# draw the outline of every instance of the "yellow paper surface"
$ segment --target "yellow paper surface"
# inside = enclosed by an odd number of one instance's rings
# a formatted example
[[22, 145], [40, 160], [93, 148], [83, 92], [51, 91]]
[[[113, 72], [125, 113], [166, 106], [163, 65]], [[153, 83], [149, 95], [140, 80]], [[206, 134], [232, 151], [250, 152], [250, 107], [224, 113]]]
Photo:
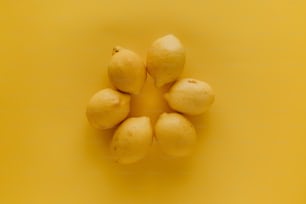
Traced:
[[[154, 1], [56, 0], [31, 0], [25, 1], [1, 0], [0, 5], [0, 204], [72, 203], [77, 204], [151, 204], [162, 203], [188, 204], [305, 204], [306, 182], [306, 5], [304, 0], [194, 1], [176, 1], [158, 0]], [[156, 145], [145, 160], [135, 165], [121, 166], [112, 162], [108, 150], [108, 144], [112, 131], [99, 132], [90, 127], [85, 116], [85, 108], [90, 97], [97, 91], [110, 85], [107, 76], [107, 66], [113, 46], [120, 45], [138, 52], [143, 58], [152, 41], [168, 33], [173, 33], [181, 39], [187, 50], [187, 60], [183, 76], [207, 81], [215, 89], [216, 99], [209, 113], [200, 117], [191, 118], [197, 129], [199, 136], [197, 147], [192, 157], [181, 159], [170, 159], [162, 155]], [[149, 115], [154, 121], [161, 112], [168, 110], [159, 90], [154, 89], [150, 78], [141, 95], [133, 98], [132, 116]]]

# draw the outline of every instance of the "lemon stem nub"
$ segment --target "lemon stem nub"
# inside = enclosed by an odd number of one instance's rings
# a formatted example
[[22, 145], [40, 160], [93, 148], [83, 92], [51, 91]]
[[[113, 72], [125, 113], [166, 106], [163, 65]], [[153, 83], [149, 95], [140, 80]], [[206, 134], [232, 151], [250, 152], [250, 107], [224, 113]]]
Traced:
[[112, 49], [112, 55], [113, 55], [119, 52], [121, 48], [122, 47], [116, 46]]

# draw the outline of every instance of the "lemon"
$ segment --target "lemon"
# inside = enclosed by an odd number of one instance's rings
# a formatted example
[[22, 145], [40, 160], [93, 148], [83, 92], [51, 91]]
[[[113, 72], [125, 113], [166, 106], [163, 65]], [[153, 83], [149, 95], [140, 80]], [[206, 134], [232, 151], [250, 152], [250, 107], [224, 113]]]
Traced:
[[153, 136], [151, 124], [149, 117], [133, 117], [129, 118], [122, 123], [115, 132], [111, 144], [111, 151], [116, 161], [121, 164], [127, 164], [134, 163], [144, 158], [148, 152], [148, 151], [152, 144]]
[[146, 68], [144, 63], [140, 56], [131, 50], [120, 47], [115, 47], [113, 50], [113, 54], [108, 67], [108, 75], [111, 82], [116, 88], [123, 92], [134, 94], [138, 94], [141, 90], [143, 86], [146, 79]]
[[176, 157], [180, 157], [189, 155], [192, 151], [196, 142], [197, 135], [194, 127], [191, 122], [188, 121], [185, 117], [180, 114], [176, 113], [162, 113], [156, 123], [155, 128], [155, 135], [160, 146], [163, 152], [170, 156]]
[[170, 89], [169, 92], [165, 94], [165, 98], [171, 108], [179, 112], [191, 115], [198, 115], [206, 112], [210, 107], [214, 101], [214, 94], [212, 89], [209, 84], [203, 81], [198, 80], [190, 78], [179, 79]]
[[130, 96], [128, 95], [109, 88], [106, 88], [93, 95], [88, 104], [86, 113], [88, 120], [92, 126], [98, 129], [105, 129], [112, 128], [123, 120], [128, 116], [130, 109]]
[[179, 39], [174, 36], [175, 35], [170, 34], [160, 38], [153, 42], [152, 46], [149, 49], [147, 53], [147, 69], [150, 75], [154, 78], [156, 87], [161, 87], [166, 84], [172, 82], [178, 78], [182, 72], [184, 67], [185, 61], [185, 50]]

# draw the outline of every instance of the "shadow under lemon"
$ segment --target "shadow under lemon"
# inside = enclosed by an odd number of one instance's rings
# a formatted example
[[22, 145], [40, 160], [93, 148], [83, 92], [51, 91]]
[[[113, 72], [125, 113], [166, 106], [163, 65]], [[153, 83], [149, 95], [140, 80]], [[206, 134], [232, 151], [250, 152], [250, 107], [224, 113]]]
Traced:
[[[85, 143], [88, 155], [93, 163], [104, 172], [109, 180], [108, 183], [110, 187], [116, 189], [121, 193], [130, 196], [134, 194], [140, 196], [140, 192], [150, 192], [158, 196], [169, 195], [169, 191], [175, 192], [175, 187], [183, 184], [187, 182], [192, 173], [194, 160], [192, 155], [184, 158], [174, 158], [164, 155], [159, 147], [155, 138], [152, 146], [146, 158], [134, 164], [124, 165], [119, 164], [113, 161], [110, 151], [110, 143], [113, 135], [117, 127], [108, 130], [98, 131], [86, 124], [85, 135], [87, 142]], [[146, 116], [150, 117], [153, 129], [159, 115], [164, 112], [173, 112], [168, 106], [163, 97], [164, 93], [169, 89], [169, 86], [161, 89], [155, 88], [153, 80], [149, 75], [142, 91], [139, 95], [133, 95], [131, 101], [131, 110], [128, 117]], [[207, 123], [209, 118], [209, 113], [202, 116], [192, 117], [187, 117], [190, 121], [194, 123], [199, 136], [199, 143], [202, 143], [203, 139], [202, 136], [207, 129], [203, 123]], [[202, 144], [197, 144], [196, 149], [201, 148]]]

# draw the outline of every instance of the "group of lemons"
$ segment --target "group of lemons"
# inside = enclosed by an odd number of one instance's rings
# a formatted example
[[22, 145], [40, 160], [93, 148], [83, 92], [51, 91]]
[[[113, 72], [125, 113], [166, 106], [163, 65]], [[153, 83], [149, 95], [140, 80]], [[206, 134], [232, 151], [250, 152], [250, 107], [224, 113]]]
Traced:
[[[88, 120], [92, 126], [98, 129], [108, 129], [119, 125], [115, 131], [111, 143], [111, 151], [116, 161], [122, 164], [127, 164], [136, 162], [144, 158], [152, 144], [154, 135], [163, 152], [170, 156], [179, 157], [188, 155], [192, 150], [197, 138], [196, 130], [191, 122], [185, 118], [183, 114], [190, 115], [197, 115], [205, 113], [214, 101], [214, 94], [209, 84], [200, 80], [189, 78], [178, 79], [183, 70], [185, 62], [185, 50], [179, 39], [173, 35], [167, 35], [154, 41], [147, 53], [146, 65], [139, 55], [132, 51], [121, 47], [114, 47], [112, 57], [108, 67], [108, 75], [111, 82], [117, 90], [109, 88], [104, 89], [98, 92], [91, 98], [87, 107], [87, 116]], [[127, 118], [130, 111], [130, 104], [131, 94], [139, 94], [146, 80], [147, 72], [153, 77], [156, 87], [160, 88], [167, 84], [173, 83], [169, 90], [164, 96], [168, 104], [175, 112], [171, 113], [162, 113], [153, 128], [151, 124], [150, 118], [145, 116]]]

